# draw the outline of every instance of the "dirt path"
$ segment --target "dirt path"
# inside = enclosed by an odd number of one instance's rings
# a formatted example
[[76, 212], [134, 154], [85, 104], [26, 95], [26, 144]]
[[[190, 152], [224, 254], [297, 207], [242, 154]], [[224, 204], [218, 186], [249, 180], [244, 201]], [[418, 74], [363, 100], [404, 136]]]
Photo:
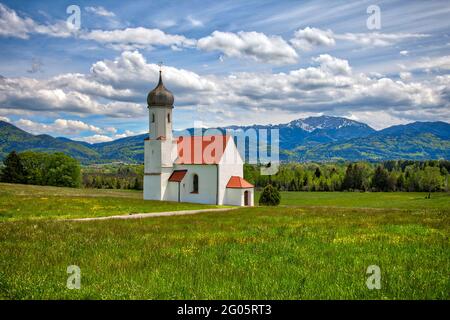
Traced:
[[229, 208], [207, 209], [187, 210], [173, 211], [164, 212], [144, 213], [139, 213], [124, 215], [119, 215], [99, 217], [83, 218], [70, 219], [66, 219], [66, 221], [91, 221], [98, 220], [121, 219], [137, 219], [142, 218], [159, 217], [164, 216], [185, 215], [189, 215], [207, 212], [218, 212], [229, 211], [234, 210], [239, 208], [234, 206], [233, 208]]

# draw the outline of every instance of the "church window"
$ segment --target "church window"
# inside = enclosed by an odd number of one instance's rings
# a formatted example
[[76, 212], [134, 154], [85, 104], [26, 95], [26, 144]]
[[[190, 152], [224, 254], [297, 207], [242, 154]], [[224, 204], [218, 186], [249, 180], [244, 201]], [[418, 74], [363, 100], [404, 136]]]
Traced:
[[171, 121], [170, 117], [170, 113], [167, 114], [168, 123], [172, 122]]
[[198, 193], [198, 189], [199, 179], [197, 174], [194, 174], [193, 177], [193, 189], [192, 193]]
[[155, 121], [155, 115], [156, 114], [152, 113], [152, 123], [156, 122]]

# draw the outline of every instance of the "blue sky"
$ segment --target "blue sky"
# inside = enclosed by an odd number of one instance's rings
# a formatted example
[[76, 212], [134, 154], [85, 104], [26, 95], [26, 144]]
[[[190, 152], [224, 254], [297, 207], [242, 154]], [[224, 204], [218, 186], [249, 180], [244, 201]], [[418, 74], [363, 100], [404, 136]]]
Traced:
[[[378, 130], [391, 125], [419, 121], [450, 121], [450, 5], [448, 1], [201, 1], [76, 1], [2, 1], [0, 5], [0, 118], [33, 133], [43, 133], [91, 142], [105, 141], [144, 132], [148, 129], [146, 95], [156, 85], [159, 60], [163, 62], [164, 83], [175, 95], [174, 123], [176, 130], [192, 126], [195, 121], [201, 121], [204, 126], [281, 123], [304, 117], [324, 114], [342, 116], [367, 123]], [[70, 14], [66, 12], [68, 5], [76, 5], [80, 10], [80, 29], [70, 28], [66, 21]], [[375, 4], [380, 10], [379, 28], [369, 28], [367, 22], [373, 11], [366, 9]]]

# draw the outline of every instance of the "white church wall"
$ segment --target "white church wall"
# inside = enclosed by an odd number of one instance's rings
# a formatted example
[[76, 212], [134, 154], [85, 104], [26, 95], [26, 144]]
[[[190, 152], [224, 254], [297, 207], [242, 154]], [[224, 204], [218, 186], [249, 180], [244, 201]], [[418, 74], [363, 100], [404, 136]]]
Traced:
[[223, 205], [227, 205], [242, 206], [244, 205], [242, 189], [232, 188], [227, 188], [224, 193]]
[[[168, 182], [165, 193], [164, 198], [165, 201], [173, 201], [177, 202], [178, 200], [178, 182]], [[180, 187], [181, 189], [181, 186]]]
[[160, 145], [161, 141], [155, 140], [145, 140], [144, 143], [144, 172], [147, 173], [156, 173], [160, 172], [161, 168], [161, 150]]
[[226, 186], [232, 176], [236, 176], [243, 177], [243, 162], [241, 158], [234, 142], [232, 138], [228, 142], [225, 151], [219, 164], [219, 204], [224, 204], [226, 196]]
[[[176, 165], [174, 170], [181, 170], [186, 169], [188, 171], [181, 183], [181, 190], [180, 194], [181, 202], [191, 202], [207, 204], [216, 204], [217, 176], [217, 165]], [[199, 180], [198, 186], [199, 192], [197, 193], [192, 193], [193, 189], [193, 178], [194, 174], [198, 174]]]
[[161, 185], [160, 183], [161, 179], [160, 175], [152, 175], [146, 174], [144, 175], [143, 184], [143, 190], [144, 188], [143, 196], [144, 200], [161, 200]]

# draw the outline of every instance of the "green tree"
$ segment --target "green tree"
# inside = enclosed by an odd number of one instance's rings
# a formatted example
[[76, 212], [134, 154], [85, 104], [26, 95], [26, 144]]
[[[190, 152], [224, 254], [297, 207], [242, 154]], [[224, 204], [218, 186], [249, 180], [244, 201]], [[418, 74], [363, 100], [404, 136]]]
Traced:
[[18, 154], [14, 150], [3, 160], [4, 166], [2, 170], [1, 179], [3, 182], [14, 183], [25, 183], [25, 171], [21, 160]]
[[388, 187], [388, 180], [389, 174], [387, 170], [383, 168], [380, 164], [375, 170], [372, 180], [372, 187], [376, 189], [378, 191], [387, 191]]
[[281, 198], [281, 196], [278, 190], [270, 184], [263, 189], [259, 199], [259, 204], [262, 205], [271, 206], [275, 206], [279, 205]]
[[426, 167], [422, 173], [421, 178], [421, 185], [423, 190], [428, 192], [439, 191], [444, 181], [443, 177], [440, 175], [440, 171], [438, 167]]
[[81, 183], [81, 173], [80, 166], [77, 160], [66, 155], [61, 153], [48, 154], [48, 159], [46, 165], [46, 185], [60, 186], [73, 187], [79, 187]]

